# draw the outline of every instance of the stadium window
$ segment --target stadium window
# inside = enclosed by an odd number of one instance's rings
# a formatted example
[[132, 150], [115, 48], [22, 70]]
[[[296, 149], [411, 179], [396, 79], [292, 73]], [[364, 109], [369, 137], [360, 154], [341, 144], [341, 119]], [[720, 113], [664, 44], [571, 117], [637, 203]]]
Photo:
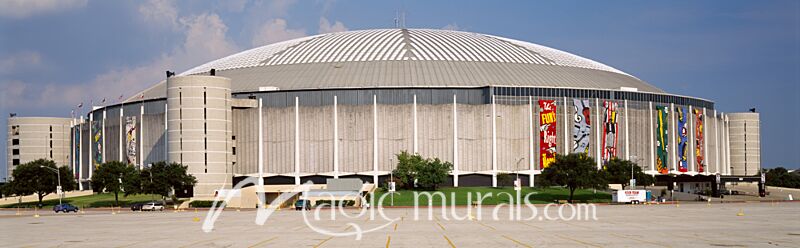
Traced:
[[50, 149], [49, 154], [49, 155], [52, 160], [53, 156], [53, 151], [51, 150]]
[[20, 141], [19, 143], [19, 139], [12, 139], [12, 145], [19, 145]]
[[19, 149], [13, 149], [12, 151], [12, 155], [19, 155]]
[[51, 139], [49, 142], [49, 146], [52, 150], [53, 146], [53, 142]]
[[232, 147], [232, 155], [236, 155], [236, 147]]
[[12, 161], [12, 165], [15, 166], [20, 165], [20, 160], [18, 159], [13, 159]]
[[232, 140], [236, 140], [236, 136], [234, 134], [232, 137]]

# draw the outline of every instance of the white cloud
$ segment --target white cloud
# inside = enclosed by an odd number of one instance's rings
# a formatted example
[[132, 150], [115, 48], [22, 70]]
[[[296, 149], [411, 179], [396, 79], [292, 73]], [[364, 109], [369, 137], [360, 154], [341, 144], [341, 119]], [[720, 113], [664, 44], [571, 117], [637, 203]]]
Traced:
[[254, 34], [252, 40], [252, 46], [260, 46], [277, 42], [282, 41], [298, 38], [306, 36], [306, 33], [304, 29], [291, 29], [287, 27], [287, 21], [280, 18], [269, 20], [258, 28]]
[[27, 51], [24, 51], [13, 54], [6, 58], [0, 59], [0, 75], [8, 73], [13, 72], [22, 68], [39, 65], [41, 64], [41, 55], [37, 52]]
[[[2, 93], [3, 98], [0, 102], [4, 108], [46, 108], [54, 106], [74, 106], [83, 101], [88, 106], [92, 98], [96, 103], [103, 98], [107, 98], [110, 103], [114, 103], [119, 95], [123, 94], [126, 99], [164, 79], [164, 71], [169, 70], [179, 72], [193, 66], [234, 53], [239, 50], [226, 35], [228, 28], [217, 14], [207, 13], [196, 16], [180, 17], [177, 22], [185, 37], [184, 43], [174, 49], [138, 66], [116, 68], [96, 76], [86, 83], [72, 84], [53, 83], [47, 84], [29, 84], [19, 81], [3, 82]], [[25, 106], [18, 105], [25, 102]]]
[[178, 12], [176, 8], [174, 0], [149, 0], [144, 3], [140, 5], [138, 10], [141, 16], [144, 20], [148, 22], [152, 25], [158, 26], [162, 26], [166, 24], [170, 25], [170, 27], [175, 28], [179, 27], [177, 22], [178, 18]]
[[343, 23], [339, 21], [334, 21], [336, 22], [332, 24], [324, 17], [320, 17], [319, 26], [319, 30], [317, 31], [321, 34], [326, 33], [338, 32], [347, 31], [348, 29]]
[[448, 24], [442, 27], [443, 30], [459, 31], [459, 30], [463, 31], [463, 29], [456, 23], [450, 23], [452, 24]]
[[69, 10], [86, 6], [88, 0], [0, 0], [0, 17], [13, 18], [25, 18], [30, 16], [52, 12]]

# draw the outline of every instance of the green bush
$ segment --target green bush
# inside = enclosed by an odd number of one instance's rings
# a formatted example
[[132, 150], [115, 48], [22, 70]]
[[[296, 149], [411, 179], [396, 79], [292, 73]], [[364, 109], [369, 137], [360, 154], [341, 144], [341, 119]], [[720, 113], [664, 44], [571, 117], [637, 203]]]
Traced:
[[193, 201], [190, 203], [190, 207], [197, 208], [209, 208], [213, 206], [214, 205], [214, 201]]

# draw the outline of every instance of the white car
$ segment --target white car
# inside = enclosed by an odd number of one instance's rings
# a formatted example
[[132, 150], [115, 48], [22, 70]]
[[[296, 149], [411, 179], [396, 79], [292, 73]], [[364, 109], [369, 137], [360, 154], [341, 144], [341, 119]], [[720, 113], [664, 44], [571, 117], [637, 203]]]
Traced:
[[164, 210], [164, 206], [163, 203], [159, 202], [150, 202], [143, 205], [142, 204], [141, 211], [154, 211], [159, 210], [157, 211], [162, 211]]

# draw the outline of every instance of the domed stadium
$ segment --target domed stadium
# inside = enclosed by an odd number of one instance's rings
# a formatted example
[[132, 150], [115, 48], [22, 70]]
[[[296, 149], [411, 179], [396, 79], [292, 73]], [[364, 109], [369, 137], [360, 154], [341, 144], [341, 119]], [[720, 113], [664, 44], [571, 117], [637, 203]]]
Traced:
[[86, 185], [93, 167], [105, 161], [122, 160], [141, 168], [162, 160], [185, 164], [198, 181], [192, 195], [201, 198], [214, 196], [219, 188], [231, 188], [233, 184], [246, 178], [262, 178], [267, 185], [295, 185], [308, 181], [322, 183], [331, 178], [358, 178], [367, 183], [384, 183], [397, 160], [395, 155], [404, 151], [453, 163], [453, 171], [444, 186], [498, 186], [497, 174], [517, 174], [527, 186], [535, 185], [535, 176], [554, 159], [555, 154], [583, 153], [593, 157], [598, 168], [614, 157], [632, 160], [652, 175], [729, 175], [740, 168], [731, 165], [727, 144], [727, 116], [714, 110], [714, 103], [700, 98], [670, 94], [620, 70], [577, 55], [533, 43], [479, 33], [423, 29], [376, 29], [322, 34], [262, 46], [215, 60], [175, 75], [169, 73], [165, 80], [118, 104], [93, 108], [87, 119], [76, 122], [73, 149], [75, 171]]

